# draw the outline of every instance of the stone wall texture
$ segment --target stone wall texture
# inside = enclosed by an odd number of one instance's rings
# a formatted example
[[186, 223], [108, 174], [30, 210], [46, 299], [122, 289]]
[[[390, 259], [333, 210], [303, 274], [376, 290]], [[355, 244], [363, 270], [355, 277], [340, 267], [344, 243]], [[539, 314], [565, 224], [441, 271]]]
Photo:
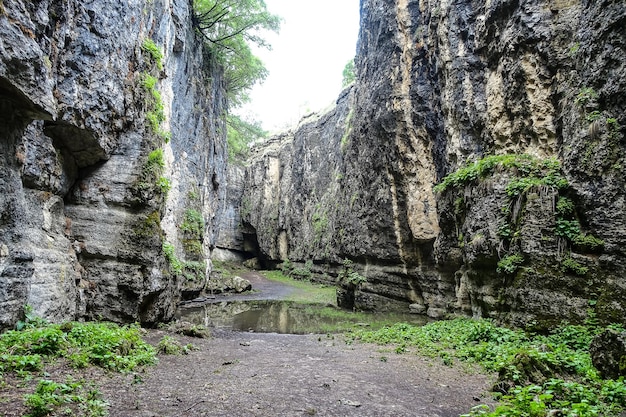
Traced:
[[[25, 305], [31, 305], [35, 313], [50, 320], [91, 319], [152, 323], [171, 318], [178, 300], [203, 288], [209, 250], [214, 242], [216, 219], [225, 190], [226, 170], [223, 113], [225, 106], [221, 76], [191, 27], [191, 5], [188, 0], [74, 1], [42, 1], [6, 0], [0, 4], [0, 254], [0, 328], [12, 327], [21, 316]], [[183, 226], [190, 213], [201, 218], [192, 234]], [[161, 51], [162, 59], [150, 53], [149, 40]], [[163, 243], [168, 242], [173, 255], [164, 256]], [[172, 269], [172, 258], [183, 266]], [[151, 125], [150, 117], [158, 114], [158, 121]], [[157, 81], [150, 87], [148, 75]]]
[[[591, 311], [604, 320], [626, 320], [626, 303], [626, 216], [624, 174], [626, 79], [626, 3], [618, 1], [537, 0], [361, 0], [361, 30], [356, 55], [356, 82], [341, 94], [333, 110], [304, 119], [298, 127], [256, 148], [247, 169], [241, 206], [244, 228], [255, 231], [261, 257], [271, 263], [313, 261], [313, 270], [330, 282], [346, 275], [345, 258], [355, 263], [350, 267], [367, 280], [356, 285], [341, 282], [340, 303], [359, 309], [411, 309], [436, 317], [455, 314], [497, 318], [514, 324], [543, 326], [562, 319], [581, 322]], [[523, 155], [536, 170], [500, 165], [483, 175], [437, 191], [432, 187], [467, 164], [492, 155]], [[565, 202], [574, 206], [564, 212]]]

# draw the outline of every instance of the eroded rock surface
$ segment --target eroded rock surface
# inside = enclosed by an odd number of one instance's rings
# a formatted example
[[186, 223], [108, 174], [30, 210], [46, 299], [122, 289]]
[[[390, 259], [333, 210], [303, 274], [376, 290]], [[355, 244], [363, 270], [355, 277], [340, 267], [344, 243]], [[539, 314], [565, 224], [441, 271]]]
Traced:
[[[410, 308], [438, 318], [450, 313], [497, 318], [520, 325], [545, 326], [562, 319], [582, 321], [591, 305], [602, 321], [626, 320], [624, 247], [626, 216], [623, 173], [626, 93], [626, 7], [622, 2], [538, 1], [460, 1], [362, 0], [361, 27], [356, 59], [356, 83], [341, 94], [333, 110], [304, 119], [294, 131], [278, 136], [256, 150], [248, 168], [242, 204], [244, 225], [254, 230], [265, 262], [314, 262], [313, 271], [332, 280], [345, 270], [344, 258], [355, 262], [353, 270], [367, 280], [343, 286], [340, 300], [345, 306], [363, 309]], [[541, 168], [531, 173], [501, 165], [487, 174], [435, 192], [432, 186], [468, 163], [491, 155], [526, 154]], [[574, 205], [566, 214], [556, 207], [560, 201]], [[556, 160], [553, 171], [546, 167]]]
[[[0, 6], [0, 249], [0, 328], [12, 326], [21, 315], [23, 306], [30, 303], [35, 313], [54, 321], [82, 318], [151, 322], [170, 318], [183, 290], [203, 288], [206, 252], [215, 237], [214, 222], [225, 179], [225, 142], [219, 130], [224, 103], [220, 74], [213, 67], [191, 26], [190, 4], [187, 0], [66, 2], [6, 0]], [[205, 221], [202, 232], [191, 235], [180, 228], [189, 210], [196, 210]], [[163, 242], [169, 242], [183, 267], [177, 272], [163, 254]], [[152, 56], [145, 42], [152, 41], [164, 56]], [[150, 125], [151, 112], [157, 114], [159, 127]], [[147, 86], [148, 75], [156, 80], [153, 87]]]

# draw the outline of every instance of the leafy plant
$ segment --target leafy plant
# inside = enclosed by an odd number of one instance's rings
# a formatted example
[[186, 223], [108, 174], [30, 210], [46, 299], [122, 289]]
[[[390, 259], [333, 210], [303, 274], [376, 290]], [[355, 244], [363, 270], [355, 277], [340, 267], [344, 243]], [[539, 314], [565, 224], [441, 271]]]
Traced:
[[158, 69], [161, 70], [163, 69], [163, 62], [162, 64], [163, 57], [163, 53], [153, 40], [147, 37], [142, 44], [142, 50], [148, 53], [152, 61], [156, 64]]
[[573, 273], [577, 275], [583, 276], [587, 274], [589, 269], [588, 267], [582, 265], [570, 257], [562, 259], [561, 266], [564, 272], [569, 272]]
[[180, 230], [194, 237], [199, 238], [204, 235], [204, 230], [205, 224], [204, 219], [202, 213], [194, 209], [187, 209], [184, 214], [183, 222], [179, 226]]
[[560, 326], [547, 335], [536, 335], [500, 327], [487, 320], [456, 319], [435, 322], [419, 327], [401, 323], [375, 331], [359, 329], [351, 332], [347, 337], [348, 343], [357, 340], [387, 345], [393, 344], [399, 347], [395, 352], [402, 353], [412, 346], [421, 353], [451, 364], [456, 360], [478, 363], [487, 371], [498, 373], [498, 379], [493, 388], [503, 394], [499, 398], [499, 404], [493, 411], [487, 406], [483, 405], [473, 408], [467, 416], [545, 416], [549, 410], [558, 410], [560, 414], [570, 416], [619, 415], [626, 405], [626, 385], [624, 381], [602, 380], [592, 365], [589, 353], [589, 346], [594, 335], [602, 331], [602, 327], [574, 326], [570, 325]]
[[343, 264], [343, 269], [339, 272], [338, 277], [339, 282], [353, 286], [357, 286], [364, 282], [368, 279], [354, 270], [354, 262], [348, 259], [344, 259]]
[[280, 18], [268, 12], [263, 0], [245, 0], [234, 2], [227, 0], [194, 0], [193, 5], [194, 14], [192, 22], [197, 31], [203, 36], [214, 56], [224, 69], [224, 75], [230, 106], [237, 107], [249, 100], [248, 91], [256, 82], [264, 80], [267, 75], [267, 71], [262, 62], [251, 52], [250, 45], [269, 48], [268, 44], [261, 36], [264, 31], [278, 31], [280, 24]]
[[175, 252], [175, 248], [170, 242], [164, 241], [162, 245], [162, 249], [170, 267], [171, 273], [178, 274], [182, 273], [183, 267], [182, 263], [176, 256]]
[[166, 335], [158, 342], [157, 346], [157, 350], [160, 354], [171, 355], [176, 355], [187, 354], [192, 351], [197, 349], [191, 344], [183, 345], [177, 340], [170, 336]]
[[39, 381], [34, 393], [25, 396], [25, 404], [31, 410], [27, 417], [43, 417], [54, 413], [56, 409], [62, 406], [68, 411], [73, 413], [72, 409], [68, 405], [78, 408], [86, 415], [93, 417], [103, 417], [108, 415], [108, 403], [102, 400], [100, 392], [92, 388], [84, 387], [82, 383], [69, 380], [64, 383], [58, 383], [51, 380], [43, 379]]
[[575, 239], [580, 233], [580, 226], [578, 220], [568, 220], [557, 218], [556, 223], [555, 235], [567, 238], [571, 240]]
[[580, 90], [575, 99], [575, 103], [580, 106], [583, 107], [590, 103], [593, 100], [597, 99], [598, 95], [593, 88], [589, 87], [585, 87]]
[[354, 59], [351, 59], [344, 67], [342, 74], [342, 87], [346, 87], [354, 82], [356, 77], [355, 76], [355, 66]]
[[505, 257], [500, 260], [497, 265], [497, 272], [499, 273], [512, 274], [516, 272], [523, 263], [524, 259], [522, 255], [518, 254], [514, 254]]
[[597, 252], [602, 250], [604, 246], [604, 241], [590, 234], [585, 234], [581, 233], [574, 237], [572, 240], [573, 245], [578, 249], [581, 250], [593, 252]]

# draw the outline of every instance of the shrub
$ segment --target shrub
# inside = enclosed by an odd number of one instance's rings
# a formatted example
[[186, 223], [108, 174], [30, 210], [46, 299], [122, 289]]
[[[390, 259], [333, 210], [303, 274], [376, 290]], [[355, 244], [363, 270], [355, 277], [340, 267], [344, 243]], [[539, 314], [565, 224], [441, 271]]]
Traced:
[[561, 265], [563, 272], [569, 272], [582, 276], [586, 275], [589, 269], [588, 267], [582, 265], [573, 259], [568, 257], [562, 260]]
[[163, 62], [162, 64], [163, 57], [163, 53], [153, 40], [147, 37], [142, 44], [142, 50], [148, 53], [151, 59], [156, 65], [159, 70], [163, 70]]
[[519, 254], [514, 254], [505, 257], [498, 262], [497, 267], [497, 273], [511, 274], [515, 273], [519, 268], [523, 264], [524, 260], [523, 256]]

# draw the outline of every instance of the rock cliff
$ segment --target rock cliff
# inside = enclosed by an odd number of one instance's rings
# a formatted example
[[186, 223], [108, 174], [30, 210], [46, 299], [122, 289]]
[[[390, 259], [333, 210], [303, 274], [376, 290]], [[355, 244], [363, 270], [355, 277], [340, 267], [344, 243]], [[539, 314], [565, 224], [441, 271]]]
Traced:
[[24, 305], [32, 305], [35, 313], [54, 321], [83, 318], [152, 323], [172, 317], [177, 300], [199, 292], [203, 288], [208, 249], [214, 244], [216, 217], [223, 197], [226, 172], [223, 114], [225, 106], [221, 75], [191, 27], [191, 5], [188, 0], [78, 1], [42, 1], [6, 0], [0, 3], [0, 266], [0, 329], [12, 326], [22, 315]]
[[360, 309], [409, 308], [438, 318], [450, 313], [496, 318], [516, 324], [545, 326], [557, 320], [580, 321], [595, 315], [604, 320], [626, 320], [626, 269], [626, 207], [623, 169], [624, 165], [626, 93], [626, 3], [617, 1], [552, 0], [548, 1], [486, 0], [361, 0], [361, 32], [355, 61], [357, 82], [342, 93], [332, 110], [304, 119], [297, 128], [255, 149], [247, 170], [241, 206], [243, 225], [265, 262], [277, 264], [285, 260], [305, 265], [328, 281], [341, 281], [340, 303]]

